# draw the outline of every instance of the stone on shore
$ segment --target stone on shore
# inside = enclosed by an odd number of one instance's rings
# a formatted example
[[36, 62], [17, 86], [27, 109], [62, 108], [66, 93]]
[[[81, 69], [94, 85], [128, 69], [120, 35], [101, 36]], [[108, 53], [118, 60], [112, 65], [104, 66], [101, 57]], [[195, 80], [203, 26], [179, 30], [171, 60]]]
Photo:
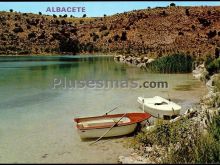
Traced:
[[119, 156], [119, 163], [126, 164], [141, 164], [152, 163], [149, 159], [139, 155], [137, 153], [133, 153], [129, 156]]

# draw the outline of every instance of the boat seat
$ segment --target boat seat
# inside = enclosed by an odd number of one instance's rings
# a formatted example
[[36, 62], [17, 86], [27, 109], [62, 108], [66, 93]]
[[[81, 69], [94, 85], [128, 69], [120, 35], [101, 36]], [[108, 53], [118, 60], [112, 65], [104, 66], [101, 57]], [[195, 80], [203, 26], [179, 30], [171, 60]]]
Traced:
[[103, 119], [101, 120], [89, 121], [78, 123], [79, 126], [84, 127], [99, 126], [103, 125], [107, 125], [114, 124], [115, 123], [113, 119]]
[[81, 128], [96, 126], [111, 125], [113, 125], [118, 122], [118, 124], [127, 123], [125, 122], [130, 122], [130, 119], [126, 117], [124, 119], [123, 117], [120, 121], [120, 118], [106, 119], [102, 119], [90, 121], [87, 121], [78, 123], [78, 126]]

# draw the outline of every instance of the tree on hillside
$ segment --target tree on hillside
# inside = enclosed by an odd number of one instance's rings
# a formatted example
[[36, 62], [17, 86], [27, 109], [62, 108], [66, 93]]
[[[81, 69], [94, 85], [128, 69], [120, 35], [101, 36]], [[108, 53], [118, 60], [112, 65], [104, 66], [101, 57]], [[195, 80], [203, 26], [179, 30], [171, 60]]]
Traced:
[[41, 11], [40, 13], [39, 11], [39, 15], [42, 15]]
[[215, 58], [218, 59], [220, 55], [220, 53], [219, 48], [216, 48], [215, 51]]
[[188, 17], [190, 15], [189, 10], [190, 9], [187, 9], [186, 8], [185, 13]]
[[124, 41], [128, 40], [127, 39], [127, 34], [125, 30], [124, 32], [122, 32], [121, 40]]
[[170, 5], [171, 7], [175, 7], [177, 5], [175, 3], [171, 3]]
[[85, 14], [83, 14], [83, 18], [84, 18], [88, 15]]
[[13, 12], [13, 9], [10, 9], [10, 12]]

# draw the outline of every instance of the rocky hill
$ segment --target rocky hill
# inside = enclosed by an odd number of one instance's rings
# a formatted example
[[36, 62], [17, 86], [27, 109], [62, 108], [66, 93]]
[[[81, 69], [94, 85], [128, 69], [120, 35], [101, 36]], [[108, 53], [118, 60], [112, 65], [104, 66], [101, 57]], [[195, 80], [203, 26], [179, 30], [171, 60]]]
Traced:
[[151, 9], [138, 10], [117, 14], [110, 16], [106, 16], [95, 18], [78, 18], [63, 16], [52, 16], [37, 14], [12, 12], [0, 12], [0, 54], [3, 55], [55, 54], [71, 54], [100, 53], [128, 54], [136, 56], [143, 56], [156, 57], [174, 53], [182, 52], [197, 57], [203, 57], [207, 55], [214, 55], [219, 53], [220, 41], [220, 6], [212, 7], [207, 6], [195, 7], [185, 7], [174, 6], [170, 7], [159, 7]]

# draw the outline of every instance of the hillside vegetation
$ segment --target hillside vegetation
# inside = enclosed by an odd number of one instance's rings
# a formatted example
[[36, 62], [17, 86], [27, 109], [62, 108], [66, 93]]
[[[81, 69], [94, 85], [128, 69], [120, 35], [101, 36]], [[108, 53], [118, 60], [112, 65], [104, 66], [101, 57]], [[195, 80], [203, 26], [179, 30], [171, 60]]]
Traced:
[[211, 56], [219, 55], [220, 41], [220, 7], [184, 7], [173, 6], [169, 7], [160, 7], [151, 9], [137, 10], [129, 12], [96, 18], [78, 18], [63, 16], [52, 16], [37, 14], [0, 11], [0, 55], [39, 54], [72, 54], [97, 53], [108, 53], [127, 54], [135, 56], [139, 56], [158, 57], [170, 54], [179, 53], [185, 53], [197, 58], [202, 58], [208, 55]]

